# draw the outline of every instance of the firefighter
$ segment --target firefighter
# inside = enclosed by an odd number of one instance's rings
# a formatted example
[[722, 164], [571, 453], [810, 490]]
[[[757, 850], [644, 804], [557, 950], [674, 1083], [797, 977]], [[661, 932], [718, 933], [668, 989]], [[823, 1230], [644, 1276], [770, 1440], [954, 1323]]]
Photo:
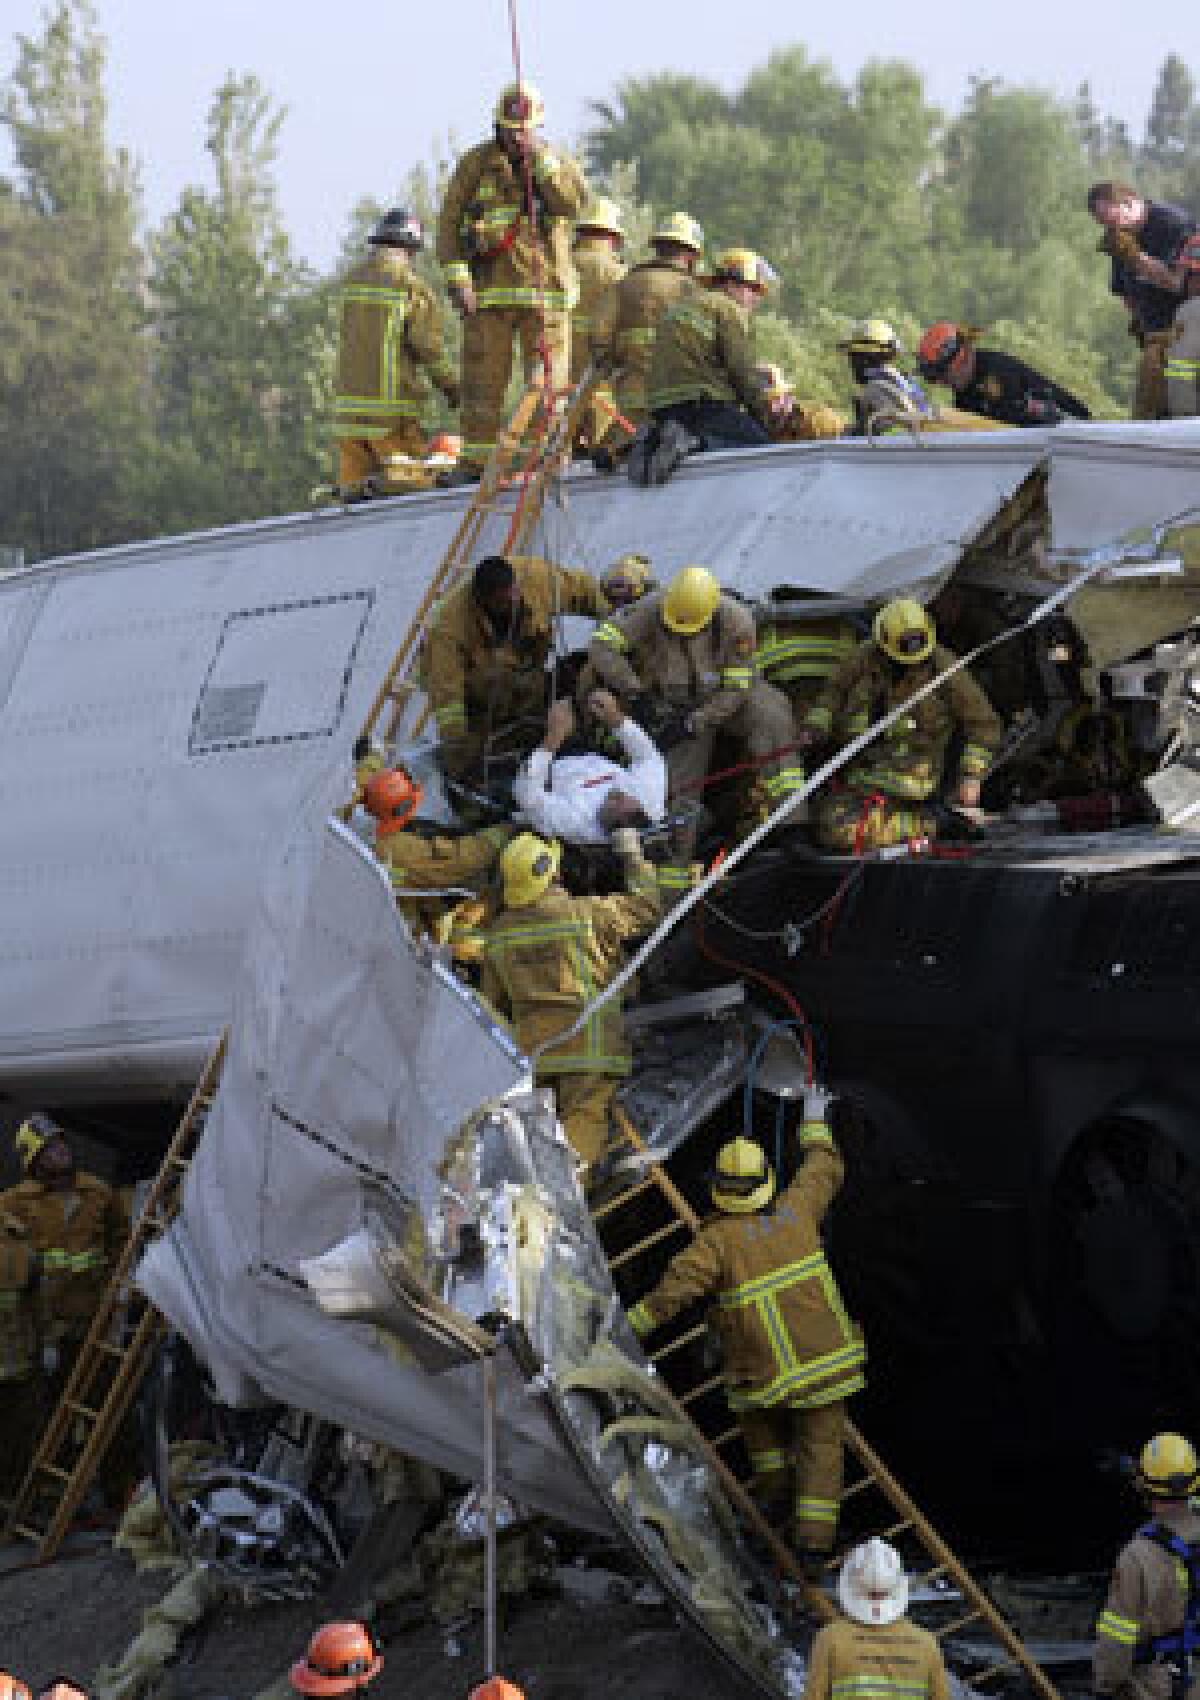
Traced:
[[10, 1501], [24, 1477], [36, 1439], [40, 1415], [39, 1382], [39, 1356], [34, 1295], [40, 1272], [40, 1258], [22, 1219], [0, 1211], [0, 1447], [0, 1502]]
[[794, 593], [796, 600], [810, 600], [818, 604], [814, 611], [791, 615], [784, 606], [761, 609], [755, 665], [759, 675], [786, 695], [798, 721], [818, 699], [840, 667], [858, 647], [859, 629], [848, 615], [839, 611], [822, 617], [818, 607], [825, 593], [797, 587]]
[[780, 365], [772, 363], [764, 363], [756, 367], [756, 374], [769, 409], [768, 428], [772, 442], [804, 442], [836, 438], [843, 434], [845, 422], [834, 410], [820, 403], [797, 401], [793, 385]]
[[838, 1597], [844, 1616], [822, 1626], [811, 1645], [803, 1700], [847, 1700], [851, 1696], [883, 1700], [949, 1700], [949, 1686], [939, 1642], [932, 1634], [906, 1619], [910, 1587], [898, 1552], [886, 1542], [875, 1536], [852, 1550], [839, 1570]]
[[[978, 807], [982, 779], [1002, 736], [1002, 725], [980, 686], [968, 673], [960, 671], [871, 742], [840, 775], [841, 788], [819, 798], [816, 814], [818, 840], [828, 849], [858, 851], [937, 836], [939, 821], [934, 805], [943, 782], [947, 753], [954, 733], [961, 734], [956, 797], [962, 808]], [[872, 639], [860, 644], [838, 669], [823, 694], [804, 716], [802, 736], [848, 742], [902, 703], [954, 661], [954, 654], [937, 644], [934, 618], [917, 601], [901, 599], [886, 603], [875, 616]]]
[[[634, 266], [616, 287], [613, 296], [604, 359], [615, 371], [616, 403], [623, 418], [636, 428], [648, 422], [646, 388], [658, 325], [668, 308], [696, 291], [695, 271], [704, 247], [704, 232], [698, 222], [684, 211], [672, 213], [651, 237], [652, 257]], [[616, 426], [608, 435], [606, 448], [629, 442], [622, 429]]]
[[687, 453], [716, 449], [761, 446], [770, 442], [768, 423], [784, 406], [767, 400], [757, 375], [751, 315], [777, 278], [766, 259], [747, 248], [732, 248], [720, 254], [708, 288], [686, 297], [668, 309], [658, 325], [647, 383], [647, 400], [653, 422], [647, 447], [648, 483], [663, 483]]
[[[443, 767], [456, 777], [463, 777], [493, 754], [502, 738], [508, 752], [524, 753], [537, 742], [544, 718], [548, 680], [546, 670], [557, 617], [573, 614], [604, 617], [609, 606], [597, 582], [584, 572], [567, 569], [537, 557], [488, 556], [478, 563], [471, 578], [450, 591], [434, 609], [421, 651], [420, 678], [437, 725]], [[524, 739], [519, 723], [526, 722]]]
[[383, 1667], [384, 1659], [367, 1626], [359, 1621], [336, 1621], [325, 1624], [313, 1634], [303, 1658], [292, 1665], [289, 1676], [292, 1689], [302, 1694], [321, 1697], [352, 1696], [364, 1693]]
[[[579, 285], [579, 299], [571, 317], [571, 350], [570, 381], [573, 388], [579, 384], [589, 366], [602, 360], [601, 350], [610, 345], [616, 310], [616, 288], [627, 273], [621, 256], [625, 241], [621, 211], [613, 200], [597, 196], [589, 202], [577, 222], [573, 258]], [[611, 389], [603, 384], [597, 386], [578, 433], [580, 446], [591, 449], [598, 445], [611, 426], [615, 404]]]
[[[804, 769], [797, 754], [793, 718], [786, 696], [755, 674], [756, 631], [753, 613], [742, 603], [723, 593], [713, 573], [693, 564], [678, 571], [665, 591], [654, 593], [596, 627], [587, 656], [598, 680], [615, 694], [649, 732], [667, 757], [670, 800], [700, 801], [717, 729], [724, 729], [742, 744], [755, 768], [764, 806], [773, 808], [804, 786]], [[676, 842], [679, 879], [690, 885], [694, 827], [683, 827]], [[663, 876], [670, 883], [671, 866]]]
[[375, 853], [386, 868], [401, 911], [411, 927], [450, 947], [457, 961], [474, 963], [480, 954], [478, 929], [488, 911], [487, 891], [500, 856], [517, 829], [502, 822], [475, 832], [453, 834], [415, 821], [424, 794], [420, 783], [401, 767], [384, 769], [367, 778], [362, 795], [364, 809], [375, 819]]
[[727, 1401], [742, 1429], [758, 1497], [769, 1520], [790, 1524], [792, 1541], [802, 1558], [811, 1559], [832, 1549], [837, 1531], [846, 1399], [864, 1386], [865, 1349], [860, 1330], [850, 1321], [821, 1247], [821, 1222], [843, 1182], [844, 1166], [830, 1124], [828, 1094], [811, 1088], [798, 1134], [802, 1161], [792, 1182], [777, 1198], [775, 1173], [760, 1144], [741, 1136], [719, 1149], [710, 1194], [718, 1214], [702, 1226], [693, 1242], [673, 1259], [659, 1284], [628, 1313], [633, 1328], [643, 1338], [696, 1300], [709, 1300], [722, 1349]]
[[1152, 1514], [1119, 1554], [1096, 1630], [1093, 1670], [1095, 1692], [1133, 1700], [1182, 1700], [1191, 1691], [1196, 1656], [1200, 1651], [1200, 1517], [1189, 1502], [1200, 1486], [1200, 1464], [1192, 1444], [1178, 1433], [1155, 1434], [1142, 1451], [1135, 1481]]
[[1139, 344], [1141, 354], [1134, 390], [1132, 417], [1136, 420], [1154, 420], [1167, 416], [1165, 366], [1174, 315], [1181, 298], [1180, 279], [1173, 269], [1186, 240], [1197, 232], [1197, 221], [1179, 206], [1147, 200], [1128, 184], [1106, 181], [1091, 185], [1087, 199], [1088, 212], [1104, 231], [1099, 250], [1111, 257], [1110, 291], [1125, 303], [1129, 316], [1129, 331]]
[[958, 408], [1005, 425], [1032, 428], [1055, 425], [1065, 418], [1090, 420], [1090, 412], [1080, 399], [1014, 355], [977, 346], [978, 331], [973, 327], [940, 320], [925, 331], [918, 346], [918, 369], [925, 380], [946, 384], [952, 391]]
[[[652, 574], [650, 560], [643, 554], [631, 552], [621, 556], [601, 573], [599, 583], [613, 613], [618, 613], [659, 588]], [[591, 719], [589, 703], [594, 693], [602, 687], [602, 681], [590, 661], [585, 659], [578, 673], [574, 693], [576, 704], [581, 714]], [[601, 736], [601, 746], [608, 747], [610, 742]]]
[[570, 156], [548, 147], [538, 133], [545, 117], [542, 97], [530, 83], [506, 87], [496, 103], [493, 136], [459, 158], [446, 189], [438, 225], [437, 250], [452, 301], [462, 317], [462, 461], [449, 477], [453, 481], [476, 479], [495, 445], [512, 367], [514, 338], [518, 341], [526, 384], [546, 378], [555, 393], [566, 390], [570, 364], [569, 314], [577, 297], [577, 279], [570, 251], [571, 226], [588, 197], [582, 174]]
[[424, 232], [420, 221], [406, 209], [394, 208], [381, 218], [369, 238], [370, 255], [350, 273], [341, 291], [341, 326], [336, 387], [335, 426], [338, 443], [337, 484], [347, 489], [382, 471], [389, 455], [423, 456], [426, 436], [420, 423], [427, 377], [455, 408], [460, 400], [456, 376], [444, 353], [439, 308], [432, 291], [413, 271], [410, 257], [424, 246]]
[[[486, 929], [482, 992], [511, 1021], [519, 1047], [531, 1056], [572, 1026], [584, 1009], [620, 970], [624, 941], [648, 929], [658, 917], [659, 904], [654, 872], [642, 854], [637, 832], [627, 827], [612, 834], [613, 847], [625, 865], [624, 895], [572, 897], [558, 880], [561, 845], [526, 831], [511, 841], [500, 858], [504, 907]], [[607, 1145], [609, 1107], [620, 1079], [630, 1072], [630, 1057], [619, 998], [614, 997], [590, 1017], [580, 1033], [535, 1056], [535, 1079], [555, 1088], [559, 1116], [571, 1145], [586, 1164], [595, 1164]]]
[[0, 1195], [0, 1214], [20, 1224], [38, 1257], [39, 1273], [35, 1295], [42, 1378], [39, 1394], [48, 1409], [60, 1396], [104, 1291], [111, 1270], [129, 1237], [129, 1222], [118, 1194], [95, 1175], [79, 1170], [63, 1131], [51, 1118], [39, 1112], [30, 1116], [17, 1131], [13, 1142], [26, 1178]]
[[857, 322], [846, 339], [838, 343], [838, 349], [846, 354], [855, 388], [853, 435], [868, 436], [872, 420], [880, 416], [902, 416], [930, 420], [935, 416], [934, 406], [919, 382], [901, 371], [897, 362], [903, 351], [895, 330], [889, 322], [879, 317], [872, 317]]
[[1165, 374], [1169, 417], [1188, 417], [1200, 414], [1200, 234], [1188, 239], [1178, 257], [1176, 269], [1183, 283], [1184, 299], [1176, 311], [1173, 323], [1173, 340], [1166, 357]]

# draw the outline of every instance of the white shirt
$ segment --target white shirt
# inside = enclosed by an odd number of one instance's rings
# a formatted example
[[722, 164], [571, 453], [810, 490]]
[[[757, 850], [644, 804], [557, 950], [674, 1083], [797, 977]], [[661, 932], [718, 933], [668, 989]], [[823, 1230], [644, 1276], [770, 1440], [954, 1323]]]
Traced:
[[521, 767], [514, 784], [514, 798], [522, 814], [538, 833], [579, 844], [604, 844], [610, 835], [597, 819], [601, 808], [613, 788], [636, 799], [650, 820], [657, 823], [665, 812], [667, 777], [665, 760], [645, 731], [627, 716], [614, 731], [629, 762], [625, 767], [600, 754], [588, 754], [555, 760], [545, 748], [537, 748]]

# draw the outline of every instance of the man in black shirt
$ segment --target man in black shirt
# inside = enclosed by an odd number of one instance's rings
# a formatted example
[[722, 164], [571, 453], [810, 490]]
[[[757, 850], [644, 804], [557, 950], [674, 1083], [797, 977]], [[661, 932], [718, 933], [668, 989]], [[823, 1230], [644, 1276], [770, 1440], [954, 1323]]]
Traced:
[[925, 331], [918, 348], [918, 370], [925, 379], [947, 385], [954, 393], [957, 407], [1015, 427], [1037, 427], [1058, 424], [1063, 417], [1088, 420], [1091, 413], [1076, 396], [1015, 356], [977, 346], [975, 330], [943, 320]]
[[1088, 210], [1105, 231], [1099, 248], [1111, 257], [1110, 290], [1125, 302], [1130, 316], [1129, 329], [1142, 349], [1131, 415], [1136, 419], [1158, 419], [1168, 416], [1165, 365], [1174, 313], [1181, 300], [1179, 281], [1173, 269], [1183, 244], [1197, 229], [1197, 222], [1178, 206], [1148, 201], [1128, 185], [1107, 181], [1094, 184], [1088, 192]]

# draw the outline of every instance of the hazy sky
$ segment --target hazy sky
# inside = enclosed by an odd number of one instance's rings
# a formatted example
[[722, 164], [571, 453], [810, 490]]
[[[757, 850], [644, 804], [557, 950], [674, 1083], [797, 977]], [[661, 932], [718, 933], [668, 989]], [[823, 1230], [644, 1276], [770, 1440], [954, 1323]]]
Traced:
[[[300, 0], [96, 0], [100, 21], [109, 42], [112, 134], [141, 160], [148, 218], [161, 218], [186, 182], [206, 181], [202, 123], [212, 93], [227, 70], [255, 72], [289, 109], [278, 168], [284, 212], [300, 254], [321, 266], [336, 254], [349, 209], [362, 193], [387, 198], [405, 170], [451, 131], [465, 146], [489, 129], [491, 102], [512, 69], [506, 0], [368, 0], [336, 6]], [[799, 40], [848, 78], [868, 56], [903, 57], [923, 69], [932, 99], [956, 106], [973, 71], [1069, 93], [1087, 78], [1101, 108], [1124, 118], [1140, 133], [1159, 64], [1175, 50], [1200, 74], [1200, 11], [1195, 0], [1159, 0], [1155, 6], [1112, 0], [1006, 0], [987, 6], [956, 0], [866, 0], [807, 7], [780, 0], [518, 0], [524, 68], [542, 87], [549, 107], [548, 134], [566, 140], [585, 126], [588, 99], [606, 95], [621, 77], [667, 69], [693, 73], [733, 86], [774, 48]], [[12, 68], [16, 32], [37, 32], [45, 0], [5, 0], [0, 10], [0, 75]]]

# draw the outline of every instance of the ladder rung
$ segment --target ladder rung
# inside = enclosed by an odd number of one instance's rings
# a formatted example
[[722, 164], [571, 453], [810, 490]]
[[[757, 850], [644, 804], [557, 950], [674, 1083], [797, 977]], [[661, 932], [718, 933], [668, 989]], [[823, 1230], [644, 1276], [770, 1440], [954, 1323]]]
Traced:
[[630, 1187], [608, 1200], [591, 1211], [593, 1221], [599, 1221], [614, 1211], [622, 1208], [647, 1190], [655, 1186], [653, 1179], [646, 1179]]
[[972, 1686], [976, 1686], [991, 1679], [1000, 1674], [1019, 1668], [1016, 1660], [1009, 1659], [998, 1662], [988, 1667], [982, 1672], [972, 1674], [969, 1679]]
[[72, 1476], [71, 1472], [56, 1465], [43, 1463], [36, 1466], [37, 1474], [50, 1476], [64, 1482], [70, 1482]]
[[69, 1400], [65, 1401], [69, 1410], [88, 1421], [95, 1422], [98, 1418], [100, 1413], [96, 1410], [77, 1401]]
[[873, 1476], [865, 1475], [844, 1489], [839, 1497], [839, 1503], [843, 1504], [877, 1484]]
[[984, 1617], [984, 1613], [980, 1609], [976, 1608], [970, 1612], [956, 1619], [935, 1631], [936, 1638], [940, 1640], [947, 1638], [956, 1633], [967, 1625]]
[[714, 1448], [719, 1448], [728, 1444], [733, 1440], [739, 1437], [740, 1433], [739, 1427], [735, 1425], [724, 1431], [711, 1442]]
[[906, 1518], [881, 1532], [879, 1538], [889, 1542], [896, 1536], [914, 1527], [914, 1519]]
[[699, 1400], [723, 1385], [724, 1378], [719, 1373], [680, 1397], [680, 1403], [686, 1407], [692, 1403]]
[[92, 1350], [103, 1355], [122, 1361], [126, 1355], [125, 1349], [105, 1340], [97, 1340], [93, 1345]]
[[668, 1342], [649, 1356], [652, 1363], [657, 1363], [685, 1346], [707, 1335], [708, 1331], [706, 1324], [699, 1324]]
[[676, 1219], [609, 1260], [610, 1269], [616, 1270], [663, 1240], [682, 1231], [687, 1232], [686, 1224]]
[[950, 1568], [946, 1563], [942, 1563], [925, 1572], [921, 1573], [913, 1578], [914, 1582], [920, 1585], [926, 1585], [949, 1573]]
[[37, 1544], [41, 1543], [44, 1538], [44, 1532], [23, 1524], [13, 1524], [13, 1533]]
[[190, 1169], [190, 1160], [174, 1155], [167, 1157], [167, 1165], [176, 1170], [186, 1172]]

